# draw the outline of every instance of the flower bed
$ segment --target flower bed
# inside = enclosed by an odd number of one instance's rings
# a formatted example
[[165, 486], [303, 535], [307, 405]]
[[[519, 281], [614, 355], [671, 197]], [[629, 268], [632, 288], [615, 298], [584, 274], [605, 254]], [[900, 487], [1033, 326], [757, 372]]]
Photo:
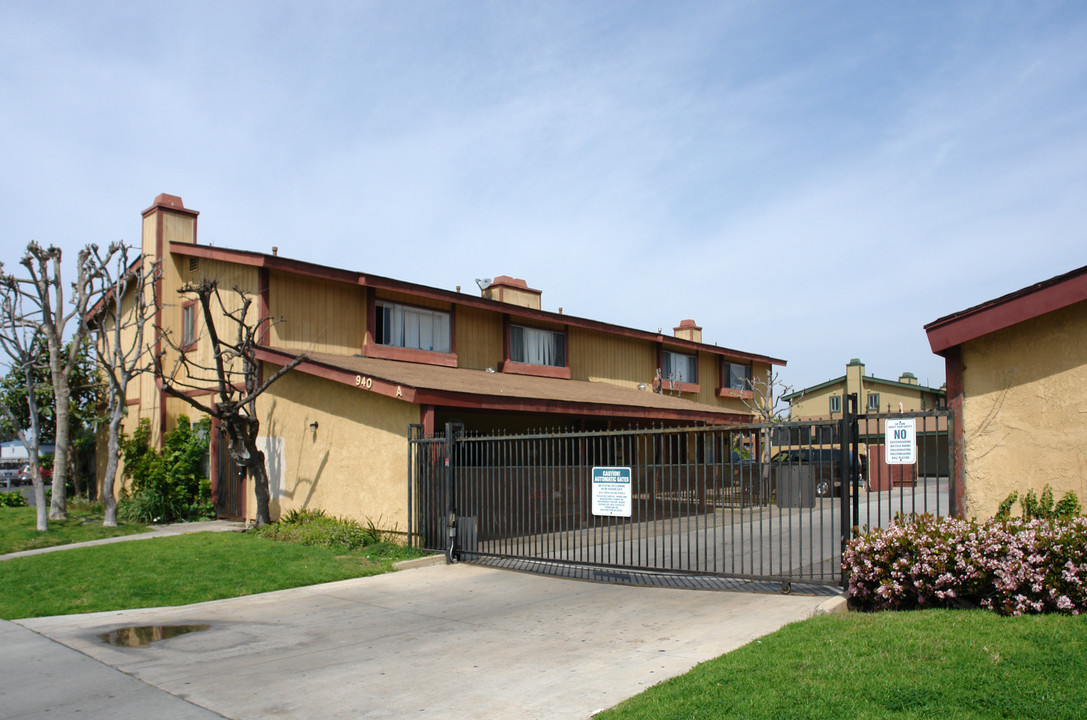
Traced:
[[1007, 615], [1054, 612], [1077, 615], [1087, 610], [1087, 518], [990, 520], [982, 522], [924, 516], [901, 517], [890, 528], [873, 530], [849, 542], [843, 562], [850, 576], [849, 591], [852, 606], [866, 610], [903, 609], [938, 607], [982, 607]]

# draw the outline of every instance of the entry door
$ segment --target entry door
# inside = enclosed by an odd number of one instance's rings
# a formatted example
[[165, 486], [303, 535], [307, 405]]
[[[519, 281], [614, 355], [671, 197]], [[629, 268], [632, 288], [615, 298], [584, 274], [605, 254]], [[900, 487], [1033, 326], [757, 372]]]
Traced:
[[245, 471], [236, 462], [229, 452], [229, 441], [225, 433], [220, 429], [218, 434], [217, 453], [217, 478], [216, 509], [218, 517], [233, 519], [244, 517]]

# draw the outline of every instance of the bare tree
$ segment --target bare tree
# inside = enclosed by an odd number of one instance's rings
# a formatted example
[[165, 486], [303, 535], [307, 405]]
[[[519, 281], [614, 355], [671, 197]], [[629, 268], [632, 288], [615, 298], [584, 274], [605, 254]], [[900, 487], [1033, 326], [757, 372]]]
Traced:
[[[744, 389], [750, 392], [741, 396], [744, 405], [756, 415], [761, 423], [770, 424], [783, 422], [782, 412], [778, 407], [782, 397], [792, 392], [792, 387], [785, 384], [773, 370], [768, 368], [763, 378], [749, 377], [744, 379]], [[770, 429], [763, 429], [759, 434], [761, 441], [761, 473], [764, 481], [769, 480], [770, 470], [769, 461], [772, 451], [773, 438]]]
[[153, 317], [154, 307], [147, 294], [160, 269], [159, 264], [146, 259], [142, 253], [130, 260], [130, 248], [119, 243], [111, 245], [104, 257], [95, 247], [91, 261], [109, 289], [90, 313], [92, 322], [98, 333], [95, 349], [99, 365], [106, 379], [106, 412], [108, 432], [107, 464], [101, 484], [101, 497], [104, 507], [103, 526], [117, 526], [117, 505], [115, 486], [120, 454], [119, 442], [122, 422], [126, 411], [127, 391], [130, 382], [141, 373], [151, 370], [152, 349], [145, 341], [145, 329]]
[[8, 357], [12, 368], [20, 376], [25, 387], [29, 414], [29, 422], [25, 424], [12, 407], [0, 402], [0, 411], [10, 424], [16, 437], [22, 444], [27, 452], [36, 510], [36, 529], [43, 532], [48, 529], [48, 516], [40, 463], [40, 432], [36, 376], [34, 364], [37, 360], [41, 334], [39, 318], [25, 312], [19, 282], [15, 277], [4, 273], [0, 263], [0, 346]]
[[[54, 245], [44, 249], [37, 242], [31, 242], [21, 263], [29, 273], [30, 278], [17, 280], [17, 285], [22, 295], [36, 307], [41, 331], [45, 336], [49, 353], [49, 365], [54, 395], [56, 428], [54, 468], [49, 519], [59, 520], [66, 518], [66, 483], [68, 471], [70, 395], [69, 378], [78, 361], [79, 351], [88, 334], [87, 313], [91, 298], [101, 293], [100, 278], [92, 259], [96, 246], [90, 245], [79, 252], [77, 263], [77, 280], [71, 285], [72, 296], [67, 304], [61, 266], [62, 251]], [[66, 352], [64, 339], [72, 321], [71, 341]], [[66, 304], [72, 305], [66, 312]]]
[[772, 369], [768, 369], [764, 378], [749, 377], [744, 379], [744, 385], [743, 389], [749, 391], [750, 395], [741, 396], [745, 406], [757, 416], [761, 422], [767, 423], [780, 422], [782, 418], [782, 410], [778, 407], [782, 397], [789, 394], [792, 390], [792, 386], [786, 385]]
[[[259, 423], [254, 403], [273, 383], [304, 360], [306, 355], [299, 355], [267, 378], [262, 379], [256, 351], [260, 339], [271, 323], [271, 318], [247, 319], [253, 298], [235, 287], [239, 306], [231, 310], [224, 301], [215, 281], [204, 280], [198, 284], [183, 287], [178, 292], [184, 296], [195, 296], [199, 302], [210, 349], [210, 360], [203, 361], [198, 344], [178, 343], [169, 333], [160, 329], [161, 336], [177, 356], [170, 373], [164, 372], [165, 347], [155, 358], [156, 377], [167, 394], [183, 400], [198, 410], [218, 420], [228, 439], [228, 450], [238, 465], [245, 468], [253, 480], [256, 498], [256, 525], [270, 523], [270, 492], [264, 454], [257, 445]], [[216, 312], [226, 325], [221, 333], [216, 324]], [[224, 339], [229, 334], [234, 341]]]

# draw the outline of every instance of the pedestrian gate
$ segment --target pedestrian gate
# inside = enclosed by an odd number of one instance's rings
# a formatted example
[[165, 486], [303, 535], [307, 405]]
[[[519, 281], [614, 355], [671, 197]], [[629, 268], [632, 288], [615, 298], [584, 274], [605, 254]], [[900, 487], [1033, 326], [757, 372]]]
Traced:
[[[851, 415], [848, 407], [844, 419], [721, 427], [659, 428], [601, 432], [541, 432], [519, 435], [474, 435], [451, 423], [439, 437], [424, 437], [421, 426], [412, 426], [409, 442], [410, 535], [415, 546], [446, 553], [449, 560], [473, 561], [608, 581], [703, 587], [731, 587], [753, 583], [843, 586], [847, 581], [841, 565], [843, 547], [855, 528], [885, 526], [900, 513], [955, 514], [947, 412]], [[913, 463], [902, 463], [894, 445], [886, 445], [888, 423], [912, 428]]]

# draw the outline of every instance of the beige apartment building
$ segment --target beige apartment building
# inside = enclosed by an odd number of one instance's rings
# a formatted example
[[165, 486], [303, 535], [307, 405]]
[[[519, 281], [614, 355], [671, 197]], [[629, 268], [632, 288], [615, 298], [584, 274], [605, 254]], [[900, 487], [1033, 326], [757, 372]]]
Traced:
[[[541, 292], [521, 279], [501, 275], [477, 290], [443, 289], [280, 256], [272, 247], [268, 253], [229, 249], [230, 238], [215, 238], [214, 245], [198, 242], [198, 212], [185, 207], [180, 197], [162, 194], [143, 213], [142, 248], [148, 262], [161, 262], [162, 274], [153, 291], [162, 304], [151, 340], [165, 353], [164, 367], [171, 368], [178, 355], [158, 334], [181, 340], [189, 351], [210, 360], [204, 319], [178, 291], [187, 284], [213, 279], [226, 294], [236, 286], [254, 300], [255, 317], [274, 319], [257, 351], [266, 377], [303, 354], [306, 358], [258, 399], [257, 410], [272, 489], [272, 517], [296, 508], [320, 508], [334, 515], [378, 519], [386, 526], [404, 528], [408, 522], [407, 459], [409, 426], [431, 433], [454, 421], [471, 431], [515, 432], [532, 428], [614, 429], [649, 425], [738, 424], [751, 420], [746, 382], [786, 363], [764, 354], [703, 343], [702, 329], [690, 318], [677, 323], [672, 334], [634, 329], [542, 309]], [[166, 395], [148, 374], [131, 393], [126, 431], [148, 417], [156, 441], [184, 415], [194, 416], [189, 404]], [[218, 432], [213, 427], [211, 475], [221, 515], [253, 518], [253, 490], [245, 478], [223, 472], [216, 461]], [[240, 496], [240, 505], [225, 507], [222, 498]]]

